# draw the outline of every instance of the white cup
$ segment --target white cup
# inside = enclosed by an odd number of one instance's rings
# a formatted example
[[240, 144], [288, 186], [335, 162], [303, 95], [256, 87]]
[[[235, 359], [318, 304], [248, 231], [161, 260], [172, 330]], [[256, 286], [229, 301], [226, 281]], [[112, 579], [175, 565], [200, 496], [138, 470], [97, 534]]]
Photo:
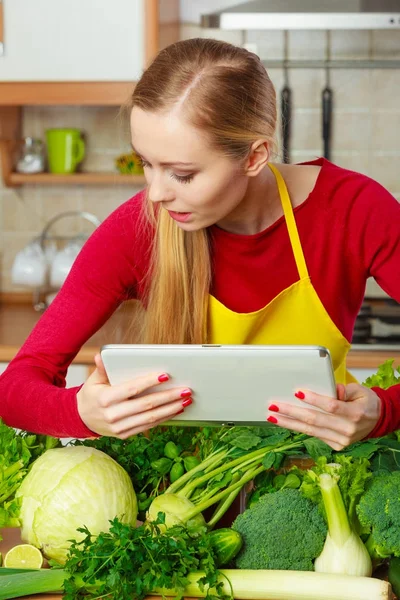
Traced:
[[60, 288], [63, 284], [70, 271], [73, 264], [81, 248], [81, 244], [75, 241], [76, 242], [71, 242], [61, 250], [56, 253], [52, 261], [50, 271], [50, 285], [55, 288]]
[[45, 255], [39, 243], [37, 242], [32, 242], [16, 254], [11, 271], [11, 277], [13, 285], [20, 285], [26, 287], [40, 287], [44, 285], [46, 281], [47, 267], [47, 263]]

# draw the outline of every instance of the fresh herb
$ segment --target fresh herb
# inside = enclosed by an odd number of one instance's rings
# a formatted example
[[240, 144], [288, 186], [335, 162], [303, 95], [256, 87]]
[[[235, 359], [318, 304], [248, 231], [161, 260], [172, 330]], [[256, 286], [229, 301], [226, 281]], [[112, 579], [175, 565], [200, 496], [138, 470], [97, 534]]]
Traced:
[[[279, 467], [286, 457], [304, 451], [304, 440], [307, 436], [268, 426], [260, 428], [235, 427], [223, 430], [219, 439], [214, 445], [214, 449], [206, 459], [178, 479], [154, 499], [149, 508], [147, 518], [153, 521], [161, 510], [166, 516], [166, 523], [168, 527], [178, 522], [193, 530], [206, 527], [213, 528], [226, 512], [242, 489], [258, 475], [268, 469]], [[212, 506], [216, 508], [206, 524], [203, 512]]]
[[159, 526], [164, 523], [164, 516], [161, 512], [157, 521], [150, 525], [135, 528], [113, 519], [108, 533], [101, 533], [95, 540], [86, 527], [78, 530], [86, 536], [82, 542], [72, 544], [65, 569], [70, 575], [64, 586], [65, 593], [64, 600], [77, 600], [86, 596], [88, 592], [94, 597], [108, 596], [120, 600], [141, 600], [158, 588], [173, 589], [177, 591], [178, 597], [182, 597], [184, 590], [188, 583], [188, 573], [204, 569], [205, 575], [202, 583], [216, 589], [219, 597], [223, 597], [222, 586], [218, 581], [219, 573], [216, 564], [216, 555], [210, 539], [207, 535], [192, 537], [184, 527], [175, 526], [161, 533]]

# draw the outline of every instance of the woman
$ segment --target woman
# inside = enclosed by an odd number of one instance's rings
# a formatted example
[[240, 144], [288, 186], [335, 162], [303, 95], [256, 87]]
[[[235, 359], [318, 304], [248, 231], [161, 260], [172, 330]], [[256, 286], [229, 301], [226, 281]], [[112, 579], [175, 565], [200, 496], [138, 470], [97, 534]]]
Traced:
[[[367, 389], [353, 382], [345, 367], [354, 323], [362, 301], [367, 277], [372, 276], [395, 300], [400, 301], [400, 205], [384, 188], [366, 176], [343, 169], [321, 159], [299, 165], [272, 165], [276, 119], [275, 89], [256, 54], [217, 40], [193, 39], [180, 42], [161, 51], [136, 86], [132, 99], [131, 121], [132, 145], [142, 159], [148, 188], [118, 208], [91, 236], [77, 259], [67, 281], [0, 380], [0, 414], [8, 424], [28, 430], [62, 436], [88, 437], [96, 434], [126, 438], [173, 417], [192, 402], [191, 390], [177, 389], [144, 395], [139, 399], [134, 398], [169, 375], [154, 373], [121, 386], [110, 387], [99, 355], [95, 357], [96, 369], [81, 388], [64, 389], [67, 367], [84, 342], [103, 325], [123, 300], [139, 298], [146, 307], [142, 340], [148, 343], [320, 344], [331, 349], [340, 399], [327, 398], [303, 389], [295, 394], [304, 401], [304, 410], [278, 402], [270, 407], [269, 422], [317, 436], [338, 450], [355, 441], [400, 427], [400, 385], [387, 390]], [[313, 410], [314, 405], [326, 410], [326, 414]]]

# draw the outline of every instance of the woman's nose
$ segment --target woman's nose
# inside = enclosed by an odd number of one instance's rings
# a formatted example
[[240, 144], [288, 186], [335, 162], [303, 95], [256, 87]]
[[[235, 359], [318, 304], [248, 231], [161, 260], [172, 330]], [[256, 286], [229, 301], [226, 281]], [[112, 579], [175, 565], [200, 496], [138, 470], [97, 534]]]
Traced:
[[152, 202], [156, 203], [169, 200], [170, 195], [166, 187], [158, 177], [156, 177], [150, 182], [149, 189], [149, 197]]

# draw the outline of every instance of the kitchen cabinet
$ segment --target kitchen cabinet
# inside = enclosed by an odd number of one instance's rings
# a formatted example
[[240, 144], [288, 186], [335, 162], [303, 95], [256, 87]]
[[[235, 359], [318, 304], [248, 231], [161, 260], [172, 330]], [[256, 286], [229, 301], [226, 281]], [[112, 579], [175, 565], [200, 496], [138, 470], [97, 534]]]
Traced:
[[[66, 382], [66, 387], [75, 387], [83, 384], [89, 375], [89, 370], [87, 366], [78, 364], [72, 364], [69, 368], [67, 373]], [[4, 372], [7, 367], [8, 363], [6, 362], [0, 362], [0, 375]]]
[[0, 81], [134, 81], [139, 78], [145, 65], [144, 28], [144, 0], [58, 0], [2, 0], [3, 14], [3, 44], [0, 59]]
[[369, 368], [352, 368], [348, 370], [350, 371], [350, 373], [356, 378], [358, 382], [362, 383], [363, 382], [369, 377], [375, 374], [377, 369]]
[[0, 0], [0, 159], [3, 180], [6, 186], [13, 187], [25, 184], [56, 185], [106, 185], [125, 184], [133, 186], [145, 184], [144, 177], [106, 173], [77, 173], [67, 177], [46, 173], [29, 176], [13, 173], [16, 143], [22, 136], [23, 105], [121, 106], [127, 101], [137, 80], [145, 68], [160, 49], [179, 39], [179, 0], [18, 0]]

